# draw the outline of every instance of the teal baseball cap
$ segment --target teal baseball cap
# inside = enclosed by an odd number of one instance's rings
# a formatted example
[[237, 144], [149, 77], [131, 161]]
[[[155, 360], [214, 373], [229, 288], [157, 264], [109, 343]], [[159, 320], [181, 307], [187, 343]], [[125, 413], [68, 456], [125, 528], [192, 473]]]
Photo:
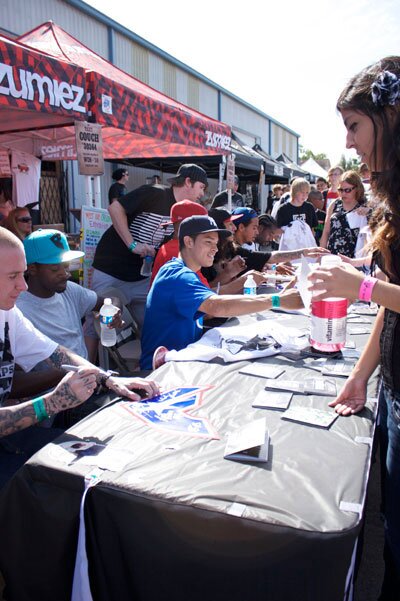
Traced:
[[68, 262], [83, 257], [85, 253], [81, 251], [71, 251], [65, 234], [57, 230], [49, 229], [39, 229], [26, 237], [23, 242], [24, 246], [27, 264], [39, 263], [40, 264], [58, 264]]

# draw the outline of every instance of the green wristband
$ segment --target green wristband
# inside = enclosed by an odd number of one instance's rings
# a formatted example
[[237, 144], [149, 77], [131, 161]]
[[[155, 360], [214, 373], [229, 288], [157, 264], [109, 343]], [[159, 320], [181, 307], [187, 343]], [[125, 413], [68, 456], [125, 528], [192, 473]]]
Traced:
[[281, 304], [280, 300], [281, 300], [279, 295], [272, 295], [271, 299], [272, 303], [272, 308], [280, 308]]
[[128, 247], [131, 252], [135, 252], [134, 251], [136, 248], [138, 244], [138, 242], [136, 241], [132, 241], [132, 243], [128, 246], [130, 247]]
[[40, 422], [50, 417], [47, 412], [45, 406], [43, 397], [39, 397], [33, 401], [33, 407], [38, 421]]

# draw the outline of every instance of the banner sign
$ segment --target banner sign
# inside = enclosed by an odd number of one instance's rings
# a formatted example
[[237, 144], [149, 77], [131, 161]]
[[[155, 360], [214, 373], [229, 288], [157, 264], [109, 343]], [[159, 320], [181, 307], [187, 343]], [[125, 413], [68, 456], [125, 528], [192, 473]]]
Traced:
[[72, 160], [76, 159], [76, 150], [74, 144], [60, 142], [50, 143], [43, 144], [43, 141], [35, 140], [34, 139], [35, 151], [36, 156], [40, 156], [42, 160]]
[[104, 168], [103, 149], [101, 125], [87, 122], [75, 122], [76, 148], [78, 163], [79, 174], [96, 176], [104, 174]]
[[82, 263], [82, 267], [80, 280], [84, 287], [91, 288], [92, 272], [92, 265], [97, 245], [104, 232], [111, 226], [112, 222], [109, 213], [106, 209], [95, 208], [87, 206], [83, 206], [81, 210], [81, 249], [86, 255], [81, 259]]
[[[91, 112], [93, 119], [96, 123], [124, 130], [139, 136], [135, 141], [135, 157], [142, 156], [141, 137], [153, 140], [197, 148], [196, 154], [200, 154], [199, 149], [204, 149], [209, 154], [229, 154], [231, 139], [231, 130], [229, 126], [204, 116], [179, 103], [167, 98], [154, 90], [149, 91], [147, 87], [124, 74], [115, 80], [90, 70], [87, 75], [87, 89], [89, 93], [88, 108]], [[157, 156], [153, 151], [149, 156]], [[119, 158], [117, 153], [114, 158]], [[111, 72], [112, 77], [116, 75]]]
[[38, 111], [69, 115], [73, 118], [78, 118], [87, 113], [85, 89], [85, 73], [83, 69], [74, 65], [61, 61], [20, 45], [10, 40], [0, 39], [0, 104], [20, 109], [30, 109]]
[[234, 186], [235, 166], [235, 159], [233, 154], [232, 154], [227, 157], [227, 190], [234, 190]]

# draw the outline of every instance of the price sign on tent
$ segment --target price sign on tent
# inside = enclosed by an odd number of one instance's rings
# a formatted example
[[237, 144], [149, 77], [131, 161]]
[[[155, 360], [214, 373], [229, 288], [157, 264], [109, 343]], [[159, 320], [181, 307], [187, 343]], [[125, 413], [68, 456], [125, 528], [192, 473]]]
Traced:
[[75, 131], [79, 174], [96, 176], [104, 174], [103, 146], [102, 139], [101, 125], [85, 122], [75, 122]]

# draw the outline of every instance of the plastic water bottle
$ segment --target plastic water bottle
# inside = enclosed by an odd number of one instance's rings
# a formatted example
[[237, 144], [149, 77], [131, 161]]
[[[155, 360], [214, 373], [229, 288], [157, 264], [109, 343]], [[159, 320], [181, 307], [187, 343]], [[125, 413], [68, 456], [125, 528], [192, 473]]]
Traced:
[[257, 285], [252, 275], [248, 275], [245, 281], [243, 289], [243, 294], [246, 295], [256, 295], [257, 293]]
[[[267, 273], [267, 285], [275, 287], [276, 285], [276, 277], [268, 278], [268, 274]], [[276, 276], [276, 272], [277, 266], [276, 264], [272, 264], [270, 269], [271, 271], [270, 275], [275, 276]]]
[[118, 311], [118, 308], [112, 305], [112, 300], [109, 298], [105, 298], [102, 306], [100, 310], [101, 341], [102, 346], [115, 346], [117, 339], [117, 334], [115, 328], [111, 329], [107, 326], [111, 323], [114, 316]]
[[[319, 351], [334, 353], [341, 350], [345, 346], [346, 338], [346, 322], [348, 302], [346, 298], [339, 298], [333, 297], [323, 300], [312, 300], [311, 309], [311, 326], [310, 343], [312, 347]], [[329, 268], [341, 264], [341, 258], [335, 255], [322, 256], [321, 263], [321, 267]]]
[[142, 266], [140, 271], [140, 275], [144, 277], [148, 277], [152, 274], [152, 269], [153, 257], [149, 256], [145, 256], [143, 260]]

